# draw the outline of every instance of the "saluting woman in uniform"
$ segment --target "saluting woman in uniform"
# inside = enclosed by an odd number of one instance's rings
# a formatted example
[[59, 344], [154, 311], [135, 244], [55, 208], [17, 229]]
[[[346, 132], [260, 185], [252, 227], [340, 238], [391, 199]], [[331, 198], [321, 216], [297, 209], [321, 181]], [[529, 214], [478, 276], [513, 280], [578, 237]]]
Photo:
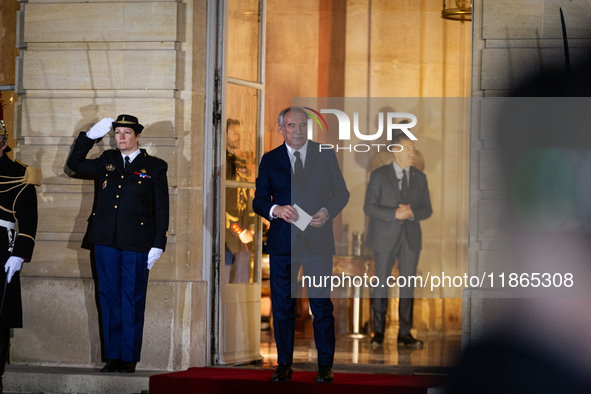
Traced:
[[[72, 171], [98, 179], [100, 186], [88, 234], [88, 242], [95, 244], [99, 297], [103, 330], [103, 339], [106, 363], [101, 372], [134, 372], [141, 352], [148, 273], [165, 249], [169, 219], [169, 201], [167, 177], [167, 163], [137, 147], [143, 127], [133, 115], [120, 115], [115, 122], [112, 118], [102, 119], [87, 132], [79, 134], [67, 164]], [[96, 140], [105, 136], [113, 126], [118, 150], [106, 150], [98, 159], [85, 159]]]

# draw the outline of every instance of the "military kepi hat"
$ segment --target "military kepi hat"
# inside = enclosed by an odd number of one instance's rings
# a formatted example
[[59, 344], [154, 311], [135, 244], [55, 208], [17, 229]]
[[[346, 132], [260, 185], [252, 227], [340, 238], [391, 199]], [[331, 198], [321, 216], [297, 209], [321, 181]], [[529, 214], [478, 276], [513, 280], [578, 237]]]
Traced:
[[143, 125], [139, 124], [137, 117], [125, 114], [122, 114], [118, 116], [117, 120], [113, 122], [112, 126], [114, 131], [118, 127], [124, 127], [131, 128], [139, 134], [143, 131], [144, 127]]

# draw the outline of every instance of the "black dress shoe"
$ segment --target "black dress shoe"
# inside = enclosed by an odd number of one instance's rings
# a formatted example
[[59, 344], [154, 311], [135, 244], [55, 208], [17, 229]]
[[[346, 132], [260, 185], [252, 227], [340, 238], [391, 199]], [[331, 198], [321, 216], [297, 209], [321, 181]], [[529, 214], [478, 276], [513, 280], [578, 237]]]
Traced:
[[134, 373], [136, 368], [136, 364], [135, 362], [131, 362], [121, 361], [118, 368], [117, 369], [118, 372], [123, 373]]
[[119, 366], [120, 360], [108, 360], [104, 367], [99, 371], [102, 372], [115, 372], [117, 371]]
[[333, 381], [333, 371], [331, 366], [319, 366], [318, 369], [318, 373], [316, 378], [316, 382], [327, 383], [329, 383]]
[[375, 333], [373, 339], [372, 337], [371, 342], [372, 348], [376, 348], [383, 345], [384, 339], [384, 334], [382, 333]]
[[408, 334], [404, 335], [399, 335], [397, 341], [399, 346], [409, 347], [418, 349], [422, 349], [423, 347], [423, 343], [421, 340], [415, 339], [411, 334]]
[[292, 377], [292, 364], [290, 363], [285, 363], [283, 364], [279, 364], [276, 368], [276, 370], [271, 377], [271, 382], [284, 382]]

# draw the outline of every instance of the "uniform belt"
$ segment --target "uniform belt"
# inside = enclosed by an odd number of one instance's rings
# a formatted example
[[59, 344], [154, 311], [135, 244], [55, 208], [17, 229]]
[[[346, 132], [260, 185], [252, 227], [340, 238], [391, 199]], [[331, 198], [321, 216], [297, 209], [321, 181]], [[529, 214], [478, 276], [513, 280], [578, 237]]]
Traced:
[[16, 235], [16, 231], [13, 235], [13, 231], [15, 231], [15, 223], [9, 221], [1, 220], [0, 221], [0, 227], [2, 227], [6, 228], [7, 232], [8, 242], [8, 251], [11, 252], [13, 251]]
[[0, 227], [3, 227], [10, 230], [14, 230], [15, 226], [15, 223], [9, 221], [1, 220], [0, 221]]

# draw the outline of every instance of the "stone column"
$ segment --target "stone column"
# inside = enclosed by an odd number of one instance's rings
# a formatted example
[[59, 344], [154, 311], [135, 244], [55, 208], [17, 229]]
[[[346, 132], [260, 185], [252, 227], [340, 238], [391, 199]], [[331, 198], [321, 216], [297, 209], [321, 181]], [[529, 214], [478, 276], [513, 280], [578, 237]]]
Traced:
[[[503, 217], [508, 207], [503, 189], [501, 169], [496, 157], [502, 147], [495, 139], [495, 131], [492, 127], [498, 102], [486, 98], [505, 97], [526, 77], [552, 69], [566, 69], [559, 7], [563, 9], [569, 40], [571, 68], [584, 59], [589, 49], [589, 25], [591, 21], [591, 5], [586, 2], [560, 2], [529, 0], [488, 0], [474, 2], [473, 17], [472, 92], [473, 98], [471, 127], [470, 200], [470, 236], [469, 275], [478, 275], [499, 271], [500, 263], [512, 257], [508, 254], [508, 236], [503, 230]], [[462, 345], [466, 346], [486, 333], [497, 321], [498, 312], [512, 300], [492, 299], [486, 290], [472, 291], [468, 290], [463, 293]]]

